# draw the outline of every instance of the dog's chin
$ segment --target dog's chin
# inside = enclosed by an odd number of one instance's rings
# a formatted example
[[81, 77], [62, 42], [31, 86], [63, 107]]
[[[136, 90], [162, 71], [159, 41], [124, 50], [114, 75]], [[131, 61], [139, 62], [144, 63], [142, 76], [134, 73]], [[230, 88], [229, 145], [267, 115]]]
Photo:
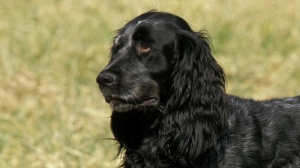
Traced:
[[159, 105], [159, 100], [156, 98], [150, 98], [140, 102], [136, 101], [130, 101], [113, 99], [109, 100], [108, 102], [110, 105], [113, 111], [118, 112], [138, 111], [142, 111], [146, 109], [153, 108], [154, 108]]

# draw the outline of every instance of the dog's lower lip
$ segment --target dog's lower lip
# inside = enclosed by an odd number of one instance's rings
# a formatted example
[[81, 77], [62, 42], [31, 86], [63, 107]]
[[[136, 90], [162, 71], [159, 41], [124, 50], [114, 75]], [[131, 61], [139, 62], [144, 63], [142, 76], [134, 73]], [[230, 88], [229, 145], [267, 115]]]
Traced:
[[135, 100], [131, 100], [131, 101], [123, 99], [117, 98], [108, 98], [106, 99], [107, 103], [109, 103], [112, 109], [116, 111], [123, 112], [128, 111], [134, 109], [140, 109], [147, 106], [153, 106], [158, 105], [158, 99], [154, 97], [149, 97], [151, 98], [144, 99], [141, 101]]
[[139, 104], [143, 105], [150, 104], [158, 100], [158, 99], [154, 97], [149, 97], [151, 98], [143, 99], [142, 101], [136, 100], [127, 100], [120, 98], [108, 98], [106, 99], [107, 103], [112, 103], [127, 104]]
[[143, 103], [140, 104], [145, 105], [149, 105], [153, 104], [158, 100], [155, 98], [151, 98], [147, 99], [141, 102]]

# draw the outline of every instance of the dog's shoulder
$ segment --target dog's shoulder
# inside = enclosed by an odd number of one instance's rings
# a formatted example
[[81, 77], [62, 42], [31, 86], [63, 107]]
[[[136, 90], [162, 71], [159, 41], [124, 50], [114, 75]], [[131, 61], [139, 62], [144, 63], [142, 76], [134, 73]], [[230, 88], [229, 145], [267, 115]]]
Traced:
[[[228, 95], [228, 108], [230, 115], [228, 122], [228, 127], [230, 140], [226, 150], [227, 156], [225, 157], [236, 156], [241, 156], [241, 159], [247, 157], [248, 161], [252, 161], [257, 164], [265, 162], [271, 165], [294, 165], [300, 154], [300, 146], [299, 148], [300, 140], [300, 96], [281, 98], [277, 98], [266, 100], [258, 101], [251, 99], [246, 99], [235, 96]], [[260, 156], [264, 160], [257, 161], [255, 156]]]

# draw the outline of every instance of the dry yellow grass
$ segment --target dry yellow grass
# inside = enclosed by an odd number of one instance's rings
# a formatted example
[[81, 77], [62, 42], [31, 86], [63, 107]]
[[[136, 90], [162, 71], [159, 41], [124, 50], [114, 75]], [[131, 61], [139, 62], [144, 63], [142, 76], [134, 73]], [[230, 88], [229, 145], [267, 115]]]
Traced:
[[300, 94], [300, 14], [299, 9], [300, 1], [296, 0], [284, 1], [277, 0], [273, 1], [241, 1], [237, 0], [229, 1], [187, 1], [181, 0], [167, 1], [149, 0], [143, 1], [133, 0], [105, 1], [89, 0], [51, 0], [47, 1], [29, 0], [25, 2], [16, 0], [7, 1], [0, 0], [0, 113], [0, 167], [10, 168], [21, 167], [38, 168], [42, 167], [51, 168], [90, 167], [107, 168], [116, 167], [118, 160], [114, 160], [117, 146], [112, 141], [104, 139], [112, 137], [109, 128], [109, 121], [110, 111], [98, 90], [95, 80], [96, 76], [108, 61], [110, 44], [114, 31], [122, 26], [133, 17], [143, 12], [153, 9], [170, 12], [180, 15], [190, 23], [194, 30], [205, 29], [211, 34], [214, 55], [226, 71], [228, 83], [227, 87], [228, 93], [236, 94], [245, 97], [253, 97], [259, 99]]

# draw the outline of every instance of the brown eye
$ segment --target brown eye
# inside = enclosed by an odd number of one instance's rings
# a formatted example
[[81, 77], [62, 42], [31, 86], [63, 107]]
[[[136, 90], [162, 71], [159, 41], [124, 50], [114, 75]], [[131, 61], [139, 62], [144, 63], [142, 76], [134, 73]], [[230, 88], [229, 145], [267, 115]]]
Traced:
[[151, 50], [150, 46], [143, 42], [142, 42], [137, 46], [137, 50], [142, 53], [146, 53], [150, 51]]

